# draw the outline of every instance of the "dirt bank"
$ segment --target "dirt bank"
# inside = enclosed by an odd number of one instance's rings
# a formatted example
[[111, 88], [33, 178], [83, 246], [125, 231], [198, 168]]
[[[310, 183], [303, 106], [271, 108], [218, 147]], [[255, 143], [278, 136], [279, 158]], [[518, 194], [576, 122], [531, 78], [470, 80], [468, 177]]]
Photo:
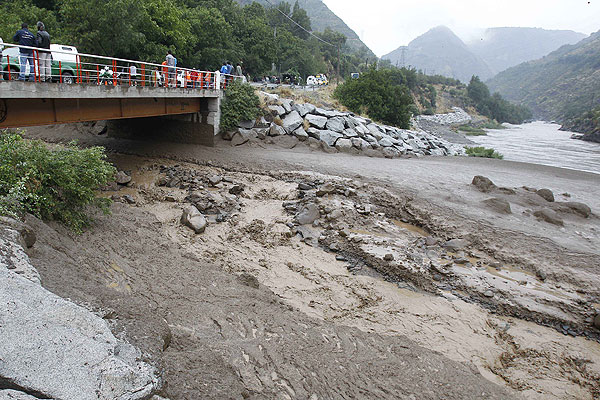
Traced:
[[[292, 364], [305, 377], [311, 363], [345, 363], [348, 359], [299, 358], [290, 341], [270, 350], [285, 357], [252, 365], [256, 380], [242, 372], [255, 355], [247, 350], [235, 356], [231, 353], [243, 340], [218, 333], [222, 327], [240, 320], [232, 316], [244, 309], [242, 320], [260, 321], [268, 332], [290, 326], [289, 335], [319, 336], [323, 328], [349, 339], [340, 340], [343, 357], [346, 341], [353, 337], [365, 338], [373, 345], [364, 352], [378, 355], [386, 342], [410, 339], [453, 360], [472, 365], [490, 381], [504, 385], [513, 397], [518, 391], [528, 398], [589, 399], [599, 395], [600, 347], [596, 340], [599, 331], [592, 325], [599, 298], [599, 268], [598, 175], [525, 164], [484, 160], [439, 158], [392, 160], [252, 147], [208, 149], [196, 146], [132, 142], [81, 135], [86, 143], [102, 144], [117, 152], [141, 154], [143, 158], [114, 155], [117, 166], [133, 174], [133, 185], [110, 195], [133, 195], [136, 205], [116, 204], [114, 217], [100, 219], [100, 224], [82, 238], [57, 240], [51, 231], [45, 238], [46, 246], [32, 255], [48, 287], [59, 294], [115, 311], [120, 329], [165, 363], [171, 381], [178, 385], [173, 398], [200, 390], [189, 382], [190, 374], [211, 380], [202, 367], [187, 372], [179, 364], [190, 365], [219, 356], [218, 371], [229, 371], [231, 384], [244, 393], [269, 397], [279, 381], [262, 378], [264, 365]], [[530, 188], [552, 188], [558, 201], [575, 200], [588, 204], [594, 214], [587, 218], [562, 211], [563, 227], [538, 220], [532, 212], [550, 206]], [[192, 202], [193, 191], [219, 210], [203, 235], [196, 235], [178, 223], [183, 205]], [[427, 398], [419, 392], [378, 392], [391, 378], [380, 374], [396, 362], [407, 362], [400, 354], [386, 366], [374, 364], [357, 382], [374, 384], [366, 389], [374, 398], [415, 393], [417, 398]], [[474, 174], [485, 175], [507, 190], [486, 194], [469, 185]], [[320, 210], [317, 223], [298, 228], [292, 224], [297, 214], [312, 203]], [[31, 135], [55, 141], [79, 135], [58, 129], [31, 131]], [[336, 393], [356, 394], [355, 375], [347, 375], [339, 392], [314, 392], [321, 398]], [[289, 370], [277, 373], [295, 393], [289, 397], [310, 398], [310, 391], [300, 392]], [[500, 214], [483, 201], [493, 197], [510, 203], [511, 214]], [[260, 296], [233, 277], [239, 274], [259, 283]], [[257, 296], [274, 305], [245, 314]], [[182, 178], [174, 187], [157, 186], [161, 178], [170, 175]], [[234, 183], [244, 186], [243, 192], [231, 199], [229, 190]], [[218, 186], [209, 186], [208, 176], [228, 177]], [[65, 271], [77, 271], [71, 283], [65, 284]], [[452, 238], [465, 241], [451, 248], [443, 246]], [[305, 387], [327, 387], [318, 378]], [[246, 333], [261, 329], [255, 325], [238, 330]], [[249, 341], [265, 348], [264, 338]], [[175, 164], [173, 158], [197, 162]], [[435, 392], [431, 398], [452, 397]], [[323, 186], [334, 189], [318, 195]], [[311, 333], [295, 326], [309, 325]], [[217, 337], [218, 344], [201, 339]], [[66, 262], [67, 270], [55, 269]], [[234, 296], [241, 289], [243, 300]], [[157, 332], [147, 333], [148, 324]], [[342, 379], [334, 374], [326, 379]], [[308, 339], [307, 347], [317, 346]]]

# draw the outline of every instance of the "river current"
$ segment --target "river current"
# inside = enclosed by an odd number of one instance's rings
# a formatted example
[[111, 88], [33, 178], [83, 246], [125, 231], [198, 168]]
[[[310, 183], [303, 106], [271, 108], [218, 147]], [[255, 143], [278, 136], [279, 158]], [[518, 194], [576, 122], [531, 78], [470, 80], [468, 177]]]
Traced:
[[591, 172], [600, 174], [600, 144], [571, 139], [572, 132], [559, 131], [560, 125], [537, 121], [521, 125], [506, 125], [508, 129], [494, 130], [487, 130], [487, 136], [477, 136], [468, 138], [480, 145], [493, 148], [503, 155], [505, 160], [518, 161], [552, 166]]

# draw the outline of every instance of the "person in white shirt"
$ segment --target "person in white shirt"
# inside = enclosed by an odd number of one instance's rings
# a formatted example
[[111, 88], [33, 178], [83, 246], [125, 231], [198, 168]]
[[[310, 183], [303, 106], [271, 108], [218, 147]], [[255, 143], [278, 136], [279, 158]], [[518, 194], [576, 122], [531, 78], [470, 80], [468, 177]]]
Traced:
[[137, 69], [135, 65], [133, 64], [131, 64], [129, 68], [130, 77], [132, 86], [136, 86], [137, 84]]

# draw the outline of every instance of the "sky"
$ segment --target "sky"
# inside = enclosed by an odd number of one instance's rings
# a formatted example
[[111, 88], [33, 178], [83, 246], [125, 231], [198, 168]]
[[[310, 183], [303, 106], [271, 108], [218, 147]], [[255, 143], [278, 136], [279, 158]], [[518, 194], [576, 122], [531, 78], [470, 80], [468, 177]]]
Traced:
[[409, 42], [432, 28], [441, 25], [446, 25], [465, 41], [477, 39], [487, 27], [537, 27], [547, 29], [566, 29], [588, 34], [600, 30], [600, 0], [374, 0], [322, 0], [332, 11], [345, 21], [374, 52], [378, 56], [384, 55]]

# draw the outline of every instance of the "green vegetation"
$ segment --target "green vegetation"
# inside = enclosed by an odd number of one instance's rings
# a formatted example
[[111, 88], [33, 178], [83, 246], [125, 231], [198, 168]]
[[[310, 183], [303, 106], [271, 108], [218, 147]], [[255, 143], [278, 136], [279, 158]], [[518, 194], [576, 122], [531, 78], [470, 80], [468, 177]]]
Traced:
[[504, 99], [497, 93], [491, 95], [488, 88], [477, 76], [473, 76], [467, 88], [468, 95], [477, 111], [481, 114], [495, 120], [500, 123], [506, 122], [514, 124], [522, 124], [525, 120], [533, 118], [530, 110], [522, 106], [512, 104]]
[[522, 64], [502, 72], [487, 83], [506, 98], [529, 107], [537, 118], [566, 122], [565, 128], [569, 127], [580, 126], [579, 131], [591, 133], [594, 128], [593, 117], [586, 112], [596, 109], [600, 106], [600, 80], [598, 74], [600, 55], [600, 31], [574, 45], [566, 45], [553, 52], [541, 59]]
[[468, 136], [484, 136], [487, 134], [486, 131], [480, 128], [470, 125], [466, 124], [458, 127], [458, 130]]
[[493, 158], [499, 159], [503, 159], [503, 155], [497, 152], [491, 148], [486, 148], [482, 146], [476, 147], [465, 147], [465, 150], [468, 156], [474, 157]]
[[215, 71], [227, 60], [236, 63], [242, 61], [246, 72], [252, 76], [271, 74], [272, 64], [282, 73], [296, 71], [303, 76], [319, 73], [332, 74], [338, 67], [338, 44], [342, 51], [340, 70], [342, 75], [363, 70], [369, 49], [353, 50], [346, 44], [346, 36], [328, 29], [316, 34], [335, 46], [320, 42], [283, 16], [280, 11], [288, 15], [307, 30], [311, 31], [310, 20], [305, 11], [296, 3], [293, 7], [287, 2], [278, 3], [277, 9], [264, 7], [256, 1], [243, 7], [233, 0], [100, 0], [5, 0], [0, 3], [0, 14], [3, 22], [0, 26], [0, 36], [7, 42], [24, 21], [35, 31], [35, 22], [43, 20], [54, 42], [76, 45], [80, 52], [161, 63], [167, 52], [170, 48], [178, 60], [178, 65]]
[[115, 169], [106, 159], [104, 149], [100, 147], [81, 149], [72, 144], [50, 148], [40, 141], [25, 141], [19, 132], [0, 131], [0, 214], [14, 216], [30, 213], [42, 219], [60, 221], [76, 232], [80, 232], [93, 221], [87, 212], [88, 206], [95, 206], [108, 213], [110, 200], [96, 197], [95, 191], [114, 177]]
[[577, 113], [569, 114], [565, 115], [565, 120], [562, 129], [575, 132], [591, 134], [600, 134], [600, 107], [579, 114]]
[[260, 101], [251, 85], [234, 81], [228, 88], [226, 98], [221, 107], [221, 118], [220, 127], [222, 131], [226, 131], [235, 128], [240, 121], [253, 120], [257, 118], [260, 112]]
[[369, 115], [373, 119], [405, 129], [409, 127], [411, 114], [414, 104], [410, 89], [410, 85], [416, 85], [416, 72], [404, 69], [386, 69], [378, 70], [373, 67], [356, 79], [351, 79], [336, 88], [334, 95], [344, 106], [356, 113]]
[[477, 124], [477, 126], [483, 129], [495, 129], [497, 130], [502, 129], [506, 129], [507, 128], [500, 123], [494, 120], [487, 120], [487, 121], [480, 123]]

